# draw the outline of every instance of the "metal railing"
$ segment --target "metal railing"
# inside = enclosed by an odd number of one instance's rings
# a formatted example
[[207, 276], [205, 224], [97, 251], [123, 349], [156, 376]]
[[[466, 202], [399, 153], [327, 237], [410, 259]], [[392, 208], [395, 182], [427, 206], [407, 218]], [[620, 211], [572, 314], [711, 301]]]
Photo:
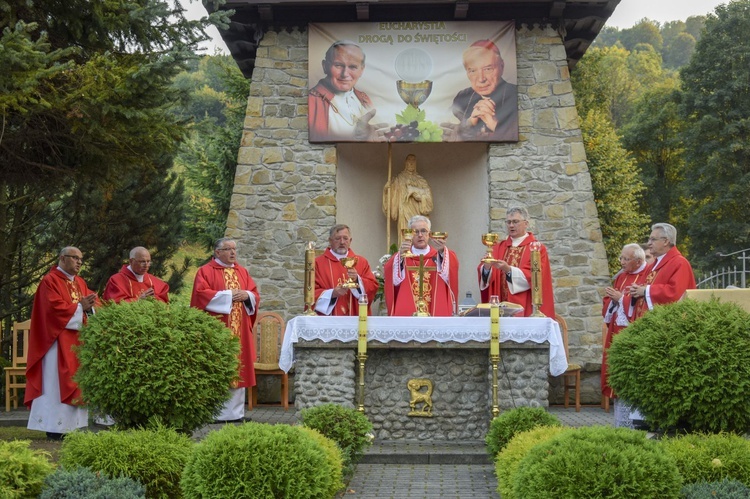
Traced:
[[732, 253], [727, 254], [719, 253], [718, 256], [727, 257], [738, 255], [737, 257], [742, 263], [739, 269], [737, 265], [731, 266], [726, 266], [706, 273], [696, 272], [697, 289], [722, 289], [731, 286], [742, 288], [746, 288], [750, 272], [747, 268], [747, 262], [750, 257], [747, 253], [750, 253], [750, 248], [746, 248]]

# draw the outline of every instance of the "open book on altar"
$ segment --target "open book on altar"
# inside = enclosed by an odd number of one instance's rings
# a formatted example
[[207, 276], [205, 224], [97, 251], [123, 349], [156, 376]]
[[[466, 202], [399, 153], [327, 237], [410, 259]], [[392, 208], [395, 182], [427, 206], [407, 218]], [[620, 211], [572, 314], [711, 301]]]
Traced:
[[[501, 312], [500, 316], [507, 317], [519, 316], [523, 315], [524, 310], [523, 306], [509, 302], [500, 302], [499, 306]], [[476, 306], [461, 314], [460, 315], [464, 317], [490, 317], [491, 304], [487, 303], [481, 303]]]

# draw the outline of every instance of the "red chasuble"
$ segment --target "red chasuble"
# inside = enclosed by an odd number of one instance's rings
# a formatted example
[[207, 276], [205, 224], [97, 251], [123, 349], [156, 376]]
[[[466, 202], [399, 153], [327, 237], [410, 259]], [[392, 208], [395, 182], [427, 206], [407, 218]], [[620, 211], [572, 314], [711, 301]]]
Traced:
[[132, 271], [128, 269], [128, 265], [123, 265], [119, 272], [110, 277], [103, 293], [102, 299], [106, 301], [113, 301], [117, 303], [124, 301], [133, 301], [137, 300], [141, 293], [150, 288], [154, 289], [154, 298], [163, 302], [168, 303], [168, 296], [169, 286], [162, 280], [148, 273], [143, 274], [143, 282], [139, 282]]
[[[454, 252], [445, 247], [448, 257], [442, 264], [448, 266], [448, 285], [437, 270], [436, 264], [438, 253], [433, 247], [424, 257], [425, 273], [425, 292], [429, 316], [452, 316], [455, 309], [454, 305], [458, 294], [458, 272], [459, 262]], [[396, 261], [400, 262], [400, 253], [395, 253], [384, 266], [384, 293], [389, 316], [412, 316], [416, 311], [416, 303], [419, 292], [419, 271], [408, 269], [419, 267], [420, 257], [405, 258], [405, 279], [396, 287], [393, 283], [393, 268]]]
[[[336, 256], [327, 248], [323, 255], [316, 258], [315, 263], [315, 298], [316, 302], [324, 291], [332, 289], [348, 280], [347, 270]], [[358, 262], [355, 267], [368, 298], [368, 315], [370, 315], [370, 308], [378, 288], [377, 280], [371, 270], [368, 262], [364, 257], [357, 255], [350, 248], [347, 257], [358, 257]], [[358, 301], [350, 291], [345, 297], [338, 297], [330, 316], [358, 316]]]
[[[676, 247], [672, 247], [662, 258], [656, 266], [652, 265], [647, 267], [644, 273], [637, 282], [638, 285], [648, 285], [650, 298], [653, 305], [661, 305], [675, 302], [681, 300], [687, 289], [695, 289], [696, 285], [693, 270], [688, 260], [684, 258]], [[638, 297], [633, 303], [629, 300], [625, 301], [627, 315], [631, 322], [641, 317], [649, 309], [644, 297]]]
[[[495, 259], [506, 261], [510, 266], [519, 268], [523, 273], [527, 281], [531, 284], [531, 250], [528, 245], [536, 240], [532, 233], [528, 231], [528, 236], [516, 247], [512, 247], [512, 241], [510, 237], [494, 246], [492, 254]], [[493, 269], [490, 275], [487, 288], [480, 291], [482, 303], [488, 303], [492, 295], [498, 295], [500, 300], [518, 304], [524, 307], [524, 315], [529, 316], [533, 313], [531, 289], [515, 294], [511, 294], [509, 289], [506, 274], [497, 269]], [[542, 285], [542, 302], [541, 311], [545, 316], [555, 319], [554, 296], [553, 292], [551, 271], [546, 247], [542, 245], [540, 249], [540, 258]], [[478, 269], [478, 276], [481, 287], [481, 274], [483, 265], [480, 261]]]
[[211, 315], [221, 319], [234, 335], [240, 338], [240, 359], [239, 379], [237, 384], [231, 388], [243, 388], [255, 386], [254, 362], [256, 355], [253, 327], [257, 314], [260, 298], [256, 284], [245, 268], [237, 264], [232, 267], [225, 267], [213, 260], [201, 267], [196, 274], [190, 306], [204, 310], [219, 291], [228, 290], [245, 290], [255, 295], [255, 309], [253, 315], [248, 315], [243, 302], [232, 302], [231, 312], [227, 314], [219, 314], [207, 311]]
[[[603, 349], [601, 372], [601, 379], [600, 381], [603, 395], [610, 398], [616, 397], [612, 389], [608, 384], [608, 372], [607, 351], [611, 344], [613, 337], [625, 327], [616, 325], [616, 311], [607, 325], [607, 331], [605, 337]], [[623, 293], [623, 304], [630, 301], [631, 298], [627, 291], [630, 285], [636, 282], [640, 277], [646, 273], [646, 266], [641, 272], [630, 273], [624, 272], [617, 275], [613, 284], [613, 288]], [[608, 296], [604, 296], [602, 314], [604, 317], [607, 313], [612, 301]]]
[[[61, 402], [70, 405], [81, 405], [81, 393], [77, 385], [72, 379], [78, 368], [78, 360], [71, 347], [79, 344], [77, 330], [65, 328], [76, 312], [80, 299], [93, 293], [81, 277], [75, 276], [72, 281], [61, 271], [54, 267], [43, 278], [35, 294], [30, 327], [28, 360], [26, 371], [27, 382], [24, 402], [27, 407], [31, 406], [32, 401], [42, 394], [42, 359], [56, 340], [58, 341], [58, 356], [57, 360]], [[82, 320], [86, 322], [85, 313]], [[100, 305], [97, 299], [96, 305]]]

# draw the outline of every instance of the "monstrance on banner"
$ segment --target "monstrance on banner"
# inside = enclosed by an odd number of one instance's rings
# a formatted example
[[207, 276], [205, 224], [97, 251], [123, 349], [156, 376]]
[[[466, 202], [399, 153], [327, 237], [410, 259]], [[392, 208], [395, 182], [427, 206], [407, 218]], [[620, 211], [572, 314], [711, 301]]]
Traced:
[[309, 25], [309, 141], [316, 142], [511, 142], [518, 140], [517, 75], [514, 21], [492, 22], [436, 22], [322, 23]]

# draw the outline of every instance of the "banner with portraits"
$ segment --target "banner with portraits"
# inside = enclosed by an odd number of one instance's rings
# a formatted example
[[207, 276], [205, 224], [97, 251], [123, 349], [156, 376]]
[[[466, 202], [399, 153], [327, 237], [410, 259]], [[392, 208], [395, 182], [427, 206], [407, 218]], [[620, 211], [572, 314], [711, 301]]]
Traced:
[[424, 22], [323, 23], [309, 24], [309, 142], [512, 142], [518, 140], [518, 111], [515, 21], [465, 22], [428, 21]]

